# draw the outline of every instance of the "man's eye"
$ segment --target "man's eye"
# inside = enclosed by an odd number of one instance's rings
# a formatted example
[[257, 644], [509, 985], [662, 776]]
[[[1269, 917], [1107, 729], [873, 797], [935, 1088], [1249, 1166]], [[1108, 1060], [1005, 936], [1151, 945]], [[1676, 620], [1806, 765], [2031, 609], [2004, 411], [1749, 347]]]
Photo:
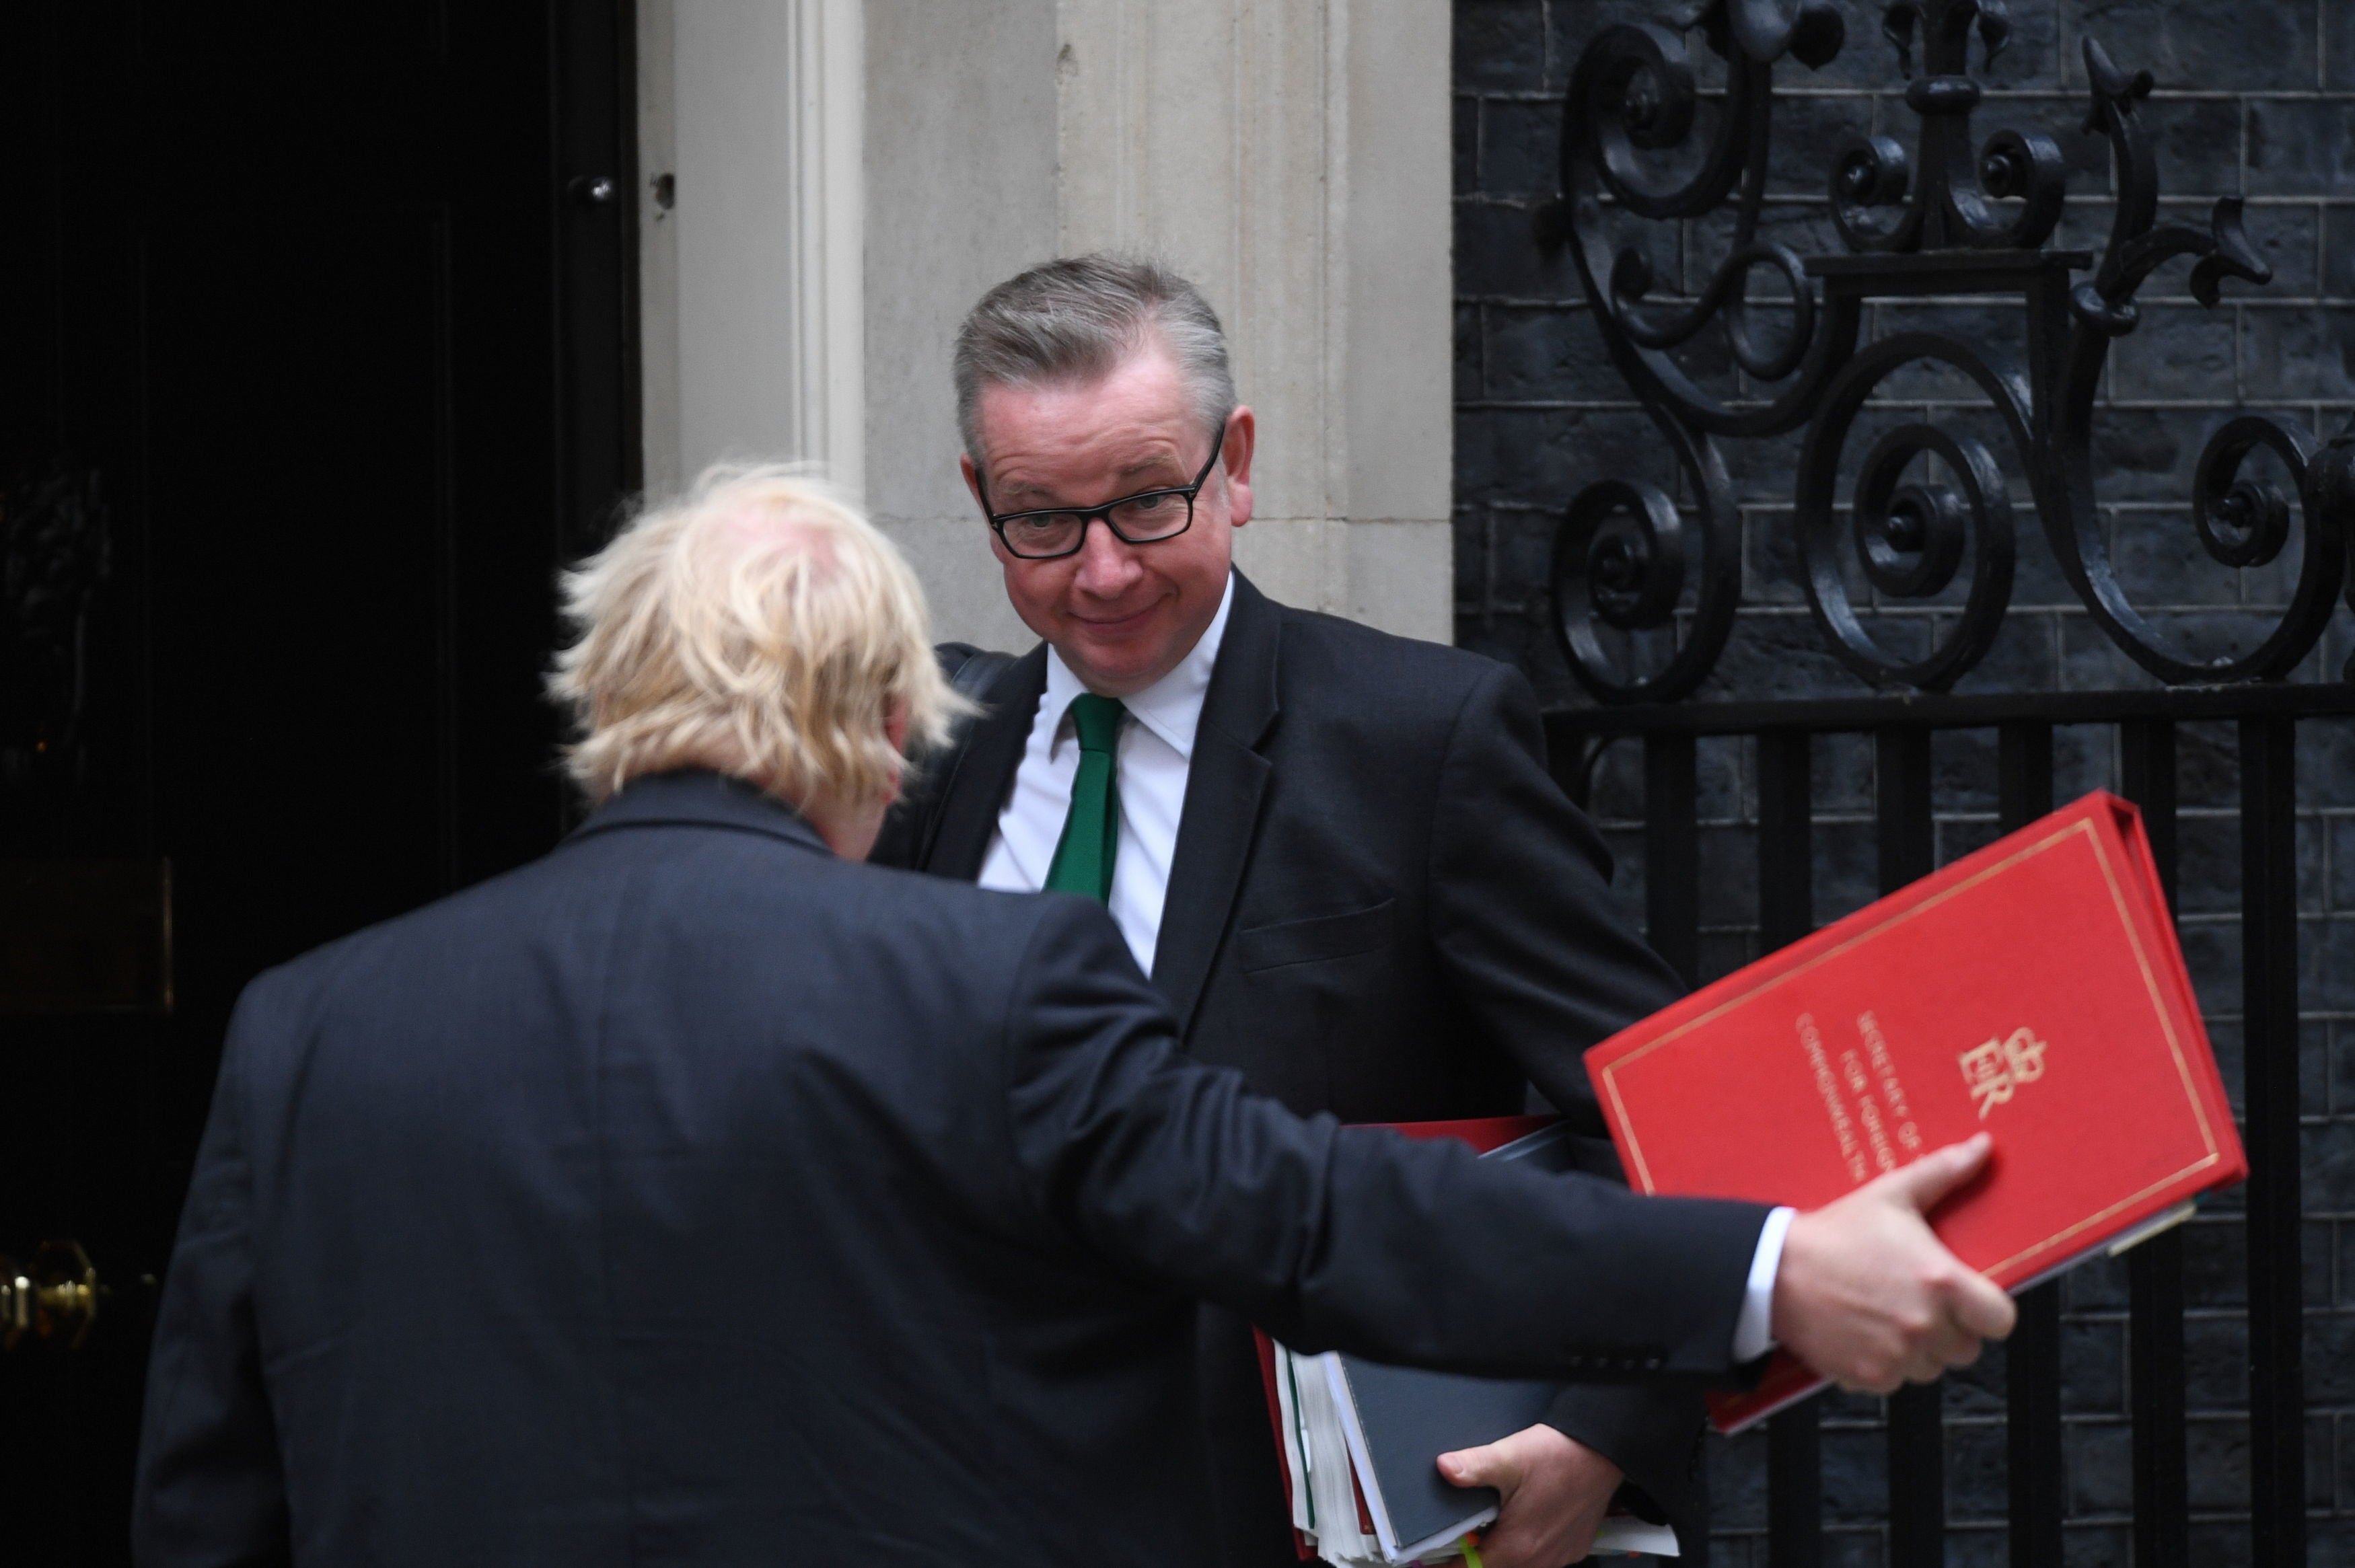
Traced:
[[1153, 494], [1137, 498], [1129, 503], [1129, 506], [1135, 511], [1148, 513], [1164, 508], [1173, 498], [1165, 494]]

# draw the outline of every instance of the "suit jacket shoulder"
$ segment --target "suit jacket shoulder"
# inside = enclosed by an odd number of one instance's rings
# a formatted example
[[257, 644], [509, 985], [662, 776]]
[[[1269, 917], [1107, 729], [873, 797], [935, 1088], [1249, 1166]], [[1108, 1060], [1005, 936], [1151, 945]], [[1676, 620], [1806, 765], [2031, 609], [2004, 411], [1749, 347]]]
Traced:
[[1540, 770], [1546, 767], [1546, 751], [1535, 694], [1520, 670], [1483, 654], [1388, 632], [1321, 613], [1271, 604], [1279, 618], [1281, 726], [1289, 731], [1277, 745], [1295, 768], [1363, 767], [1369, 757], [1383, 758], [1385, 767], [1434, 769], [1418, 785], [1444, 808], [1449, 790], [1461, 791], [1463, 781], [1442, 776], [1449, 757], [1506, 745], [1527, 756]]
[[1513, 668], [1494, 659], [1457, 647], [1404, 636], [1324, 612], [1303, 609], [1266, 599], [1283, 627], [1283, 657], [1288, 665], [1296, 656], [1311, 662], [1312, 669], [1332, 668], [1340, 678], [1373, 683], [1403, 682], [1419, 694], [1465, 693], [1480, 682]]

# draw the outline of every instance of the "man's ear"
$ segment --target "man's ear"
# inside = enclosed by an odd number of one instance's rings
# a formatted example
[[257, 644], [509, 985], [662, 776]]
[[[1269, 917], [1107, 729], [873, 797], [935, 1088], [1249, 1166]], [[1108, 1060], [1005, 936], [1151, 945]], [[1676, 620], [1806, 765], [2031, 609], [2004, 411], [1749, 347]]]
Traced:
[[1230, 526], [1241, 527], [1252, 519], [1253, 503], [1251, 473], [1255, 449], [1255, 417], [1249, 406], [1238, 406], [1230, 416], [1220, 459], [1230, 493]]

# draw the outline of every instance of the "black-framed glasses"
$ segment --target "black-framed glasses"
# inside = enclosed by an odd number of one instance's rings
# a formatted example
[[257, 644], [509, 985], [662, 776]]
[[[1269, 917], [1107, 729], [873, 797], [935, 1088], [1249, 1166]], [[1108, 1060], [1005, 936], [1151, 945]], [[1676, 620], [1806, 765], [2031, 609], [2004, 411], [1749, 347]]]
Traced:
[[1185, 533], [1192, 522], [1195, 499], [1220, 459], [1225, 429], [1222, 423], [1205, 464], [1188, 485], [1145, 491], [1091, 509], [1053, 508], [1005, 514], [989, 513], [985, 480], [976, 472], [975, 481], [989, 524], [1009, 553], [1024, 559], [1055, 559], [1078, 552], [1083, 546], [1088, 523], [1100, 520], [1122, 541], [1134, 546], [1159, 542]]

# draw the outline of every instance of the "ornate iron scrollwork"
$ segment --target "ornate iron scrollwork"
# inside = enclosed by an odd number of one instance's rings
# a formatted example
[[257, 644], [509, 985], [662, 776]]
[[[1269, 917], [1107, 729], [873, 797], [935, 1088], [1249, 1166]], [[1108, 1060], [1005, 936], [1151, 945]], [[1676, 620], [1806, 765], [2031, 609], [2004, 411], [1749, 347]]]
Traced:
[[[1685, 478], [1690, 516], [1657, 486], [1616, 478], [1591, 485], [1571, 502], [1556, 537], [1551, 586], [1557, 632], [1573, 673], [1601, 701], [1671, 701], [1697, 688], [1725, 647], [1739, 600], [1740, 524], [1718, 441], [1805, 430], [1794, 510], [1810, 607], [1835, 653], [1866, 680], [1945, 690], [1986, 656], [2009, 604], [2014, 559], [2012, 500], [1998, 456], [1973, 437], [1917, 421], [1883, 433], [1866, 454], [1843, 530], [1835, 497], [1844, 444], [1875, 389], [1903, 366], [1935, 364], [1976, 386], [1995, 415], [2059, 567], [2104, 631], [2141, 665], [2171, 684], [2279, 678], [2313, 649], [2347, 583], [2347, 535], [2355, 514], [2355, 424], [2320, 452], [2310, 433], [2262, 414], [2236, 415], [2208, 440], [2191, 497], [2198, 540], [2223, 567], [2258, 567], [2280, 556], [2299, 507], [2304, 548], [2287, 610], [2257, 648], [2236, 658], [2202, 661], [2178, 649], [2121, 588], [2096, 503], [2092, 450], [2094, 402], [2111, 343], [2137, 325], [2137, 291], [2162, 263], [2191, 257], [2190, 292], [2211, 307], [2226, 277], [2264, 283], [2270, 271], [2246, 238], [2237, 198], [2219, 199], [2205, 229], [2158, 221], [2156, 153], [2138, 112], [2152, 79], [2120, 69], [2095, 40], [2083, 44], [2092, 102], [2084, 131], [2106, 136], [2114, 154], [2115, 218], [2103, 255], [2044, 249], [2064, 209], [2065, 160], [2053, 139], [2006, 128], [1974, 144], [1971, 120], [1983, 94], [1968, 69], [1975, 37], [1985, 64], [2009, 42], [2009, 22], [2000, 0], [1894, 0], [1882, 14], [1920, 127], [1913, 148], [1890, 136], [1850, 136], [1829, 168], [1831, 217], [1848, 253], [1806, 257], [1762, 235], [1775, 64], [1828, 65], [1844, 44], [1842, 13], [1828, 0], [1702, 0], [1671, 26], [1614, 25], [1589, 42], [1566, 89], [1561, 147], [1561, 196], [1536, 214], [1539, 243], [1570, 249], [1611, 358], [1661, 431]], [[1863, 305], [1872, 299], [1928, 295], [2017, 295], [2028, 316], [2024, 364], [2000, 365], [1977, 344], [1947, 334], [1903, 332], [1859, 348]], [[1657, 222], [1731, 209], [1733, 230], [1725, 258], [1686, 303], [1660, 302], [1645, 251], [1615, 241], [1614, 213]], [[1882, 648], [1849, 596], [1859, 577], [1886, 602], [1926, 601], [1949, 590], [1968, 556], [1967, 589], [1928, 650]], [[1713, 396], [1678, 364], [1676, 352], [1714, 328], [1759, 395], [1742, 401]], [[1698, 137], [1700, 93], [1687, 41], [1695, 34], [1725, 65], [1715, 129]], [[1665, 634], [1674, 650], [1652, 670], [1614, 668], [1603, 629]], [[2243, 474], [2244, 461], [2262, 450], [2286, 471], [2290, 493]], [[1771, 330], [1750, 293], [1767, 277], [1782, 320]], [[1925, 455], [1946, 479], [1906, 477]]]

